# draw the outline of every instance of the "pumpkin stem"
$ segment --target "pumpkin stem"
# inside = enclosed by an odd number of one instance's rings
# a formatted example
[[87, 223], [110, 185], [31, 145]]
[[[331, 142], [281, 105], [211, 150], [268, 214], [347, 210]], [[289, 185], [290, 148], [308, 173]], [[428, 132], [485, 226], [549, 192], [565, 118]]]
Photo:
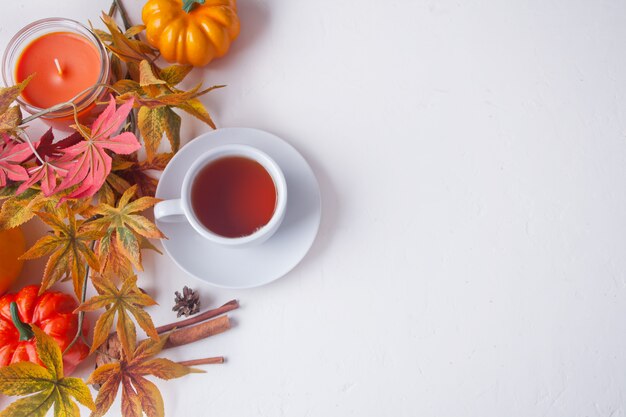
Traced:
[[196, 3], [200, 5], [204, 4], [205, 2], [205, 0], [184, 0], [183, 3], [183, 10], [188, 13], [193, 9]]
[[20, 335], [19, 341], [26, 341], [30, 340], [35, 336], [30, 326], [20, 320], [18, 313], [17, 305], [14, 300], [10, 305], [10, 310], [13, 323], [18, 331]]

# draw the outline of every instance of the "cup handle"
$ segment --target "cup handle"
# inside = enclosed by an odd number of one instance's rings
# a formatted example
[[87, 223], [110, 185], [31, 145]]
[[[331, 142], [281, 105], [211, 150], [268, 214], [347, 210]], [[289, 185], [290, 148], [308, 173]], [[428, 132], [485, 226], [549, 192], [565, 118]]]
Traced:
[[167, 200], [159, 202], [155, 205], [154, 210], [155, 220], [159, 220], [163, 222], [169, 223], [180, 222], [186, 221], [186, 219], [181, 199], [174, 199], [172, 200]]

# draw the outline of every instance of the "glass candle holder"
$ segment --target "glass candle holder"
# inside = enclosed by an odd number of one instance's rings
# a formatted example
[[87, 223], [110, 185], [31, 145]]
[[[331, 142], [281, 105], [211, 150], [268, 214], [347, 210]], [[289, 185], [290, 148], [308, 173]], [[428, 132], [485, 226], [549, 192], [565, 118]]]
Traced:
[[[58, 77], [57, 81], [51, 78], [47, 81], [62, 91], [71, 92], [74, 96], [66, 100], [60, 100], [56, 103], [49, 102], [47, 107], [39, 106], [26, 96], [28, 89], [16, 100], [22, 108], [32, 115], [39, 113], [46, 109], [54, 109], [41, 117], [58, 128], [58, 123], [68, 125], [74, 120], [74, 109], [71, 105], [65, 106], [59, 106], [64, 102], [71, 100], [76, 108], [80, 122], [86, 123], [94, 119], [99, 111], [98, 103], [108, 91], [103, 85], [108, 83], [110, 76], [110, 61], [106, 48], [93, 32], [80, 23], [73, 20], [62, 18], [48, 18], [33, 22], [22, 29], [10, 40], [2, 59], [3, 64], [2, 75], [6, 86], [14, 85], [22, 81], [23, 75], [20, 66], [28, 54], [50, 54], [50, 63], [45, 62], [45, 69], [44, 74], [37, 72], [36, 77]], [[54, 58], [55, 37], [67, 37], [69, 41], [88, 42], [95, 52], [81, 55], [79, 51], [71, 50], [66, 43], [58, 43], [58, 55], [72, 57], [73, 67], [64, 73], [63, 63]], [[95, 74], [98, 70], [97, 80], [92, 87], [83, 88], [73, 93], [71, 85], [67, 86], [61, 83], [68, 81], [70, 76], [85, 76], [79, 71], [87, 69], [94, 71], [93, 79], [96, 79]], [[83, 69], [81, 63], [80, 59], [89, 59], [88, 65]], [[51, 68], [59, 74], [49, 73]], [[93, 59], [99, 59], [99, 62], [92, 62]], [[43, 96], [50, 102], [50, 97]], [[48, 43], [42, 45], [42, 40]], [[58, 81], [60, 85], [54, 85]]]

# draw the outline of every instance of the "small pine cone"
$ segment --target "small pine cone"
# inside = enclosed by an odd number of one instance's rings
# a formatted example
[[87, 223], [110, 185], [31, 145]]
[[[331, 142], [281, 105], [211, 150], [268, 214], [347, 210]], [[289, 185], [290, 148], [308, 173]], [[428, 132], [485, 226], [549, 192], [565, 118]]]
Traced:
[[175, 293], [175, 304], [172, 310], [178, 312], [177, 317], [185, 316], [186, 317], [195, 314], [199, 312], [200, 306], [199, 294], [186, 286], [183, 289], [183, 294], [177, 291]]

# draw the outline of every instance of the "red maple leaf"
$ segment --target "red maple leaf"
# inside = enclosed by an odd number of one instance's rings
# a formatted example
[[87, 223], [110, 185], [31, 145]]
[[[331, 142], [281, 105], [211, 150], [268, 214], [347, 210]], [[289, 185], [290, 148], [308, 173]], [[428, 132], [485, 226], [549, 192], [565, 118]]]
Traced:
[[[37, 165], [28, 168], [27, 171], [29, 178], [19, 186], [16, 192], [18, 195], [25, 191], [40, 181], [42, 191], [46, 197], [51, 196], [56, 191], [57, 183], [57, 179], [65, 176], [69, 171], [72, 162], [70, 158], [63, 154], [63, 150], [78, 143], [84, 138], [77, 132], [60, 141], [54, 143], [54, 135], [51, 127], [47, 132], [43, 134], [39, 141], [33, 144], [40, 158], [36, 158]], [[35, 159], [35, 154], [32, 154], [27, 160]]]
[[79, 186], [63, 199], [82, 198], [93, 196], [102, 186], [111, 170], [112, 159], [107, 150], [120, 154], [129, 154], [139, 149], [141, 146], [134, 133], [126, 132], [113, 136], [119, 129], [125, 121], [133, 106], [132, 99], [116, 109], [115, 100], [112, 96], [108, 106], [95, 121], [90, 132], [83, 132], [84, 140], [63, 150], [64, 155], [74, 160], [67, 174], [63, 179], [56, 191], [61, 191], [77, 185]]
[[43, 165], [40, 161], [38, 165], [28, 168], [27, 172], [30, 177], [29, 179], [21, 184], [16, 191], [16, 194], [20, 194], [40, 181], [42, 193], [47, 197], [49, 197], [57, 191], [57, 179], [62, 178], [68, 173], [74, 162], [65, 156], [62, 157], [51, 162], [44, 160]]
[[[51, 127], [46, 133], [44, 133], [38, 142], [34, 144], [38, 155], [45, 161], [49, 159], [55, 159], [61, 157], [63, 154], [63, 150], [78, 143], [83, 140], [83, 139], [79, 132], [76, 132], [66, 138], [54, 143], [54, 135]], [[35, 158], [33, 154], [29, 159]]]
[[3, 187], [7, 185], [7, 178], [14, 181], [24, 181], [28, 179], [28, 174], [25, 168], [19, 164], [30, 158], [32, 151], [28, 143], [18, 143], [5, 134], [3, 134], [0, 143], [0, 186]]

